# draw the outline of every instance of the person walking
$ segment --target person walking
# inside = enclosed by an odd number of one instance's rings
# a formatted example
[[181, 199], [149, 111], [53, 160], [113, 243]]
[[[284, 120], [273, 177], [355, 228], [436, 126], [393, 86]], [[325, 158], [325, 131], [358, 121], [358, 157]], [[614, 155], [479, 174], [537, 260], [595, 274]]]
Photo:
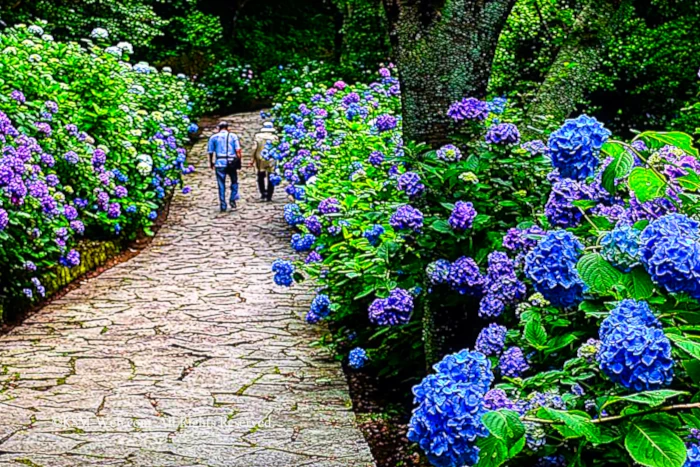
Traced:
[[229, 204], [234, 211], [237, 207], [235, 202], [239, 199], [238, 188], [238, 171], [242, 166], [242, 151], [239, 138], [236, 134], [229, 132], [229, 124], [223, 120], [217, 127], [219, 131], [209, 139], [208, 150], [211, 170], [215, 170], [218, 186], [220, 206], [221, 212], [226, 212], [227, 208], [226, 197], [226, 187], [227, 175], [231, 181]]
[[262, 156], [268, 142], [277, 144], [278, 140], [274, 126], [271, 122], [265, 122], [260, 132], [255, 135], [255, 148], [251, 164], [256, 168], [258, 177], [258, 186], [262, 201], [271, 201], [274, 191], [274, 186], [269, 179], [275, 169], [275, 161], [266, 159]]

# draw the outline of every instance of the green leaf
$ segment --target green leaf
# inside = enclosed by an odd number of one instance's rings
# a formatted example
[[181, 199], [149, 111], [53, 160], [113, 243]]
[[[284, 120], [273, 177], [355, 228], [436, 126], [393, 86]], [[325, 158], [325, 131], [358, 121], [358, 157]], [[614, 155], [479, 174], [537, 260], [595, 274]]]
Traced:
[[594, 442], [598, 442], [600, 437], [600, 432], [598, 427], [590, 421], [590, 416], [584, 412], [578, 411], [565, 411], [546, 408], [542, 408], [538, 413], [539, 416], [552, 420], [556, 420], [564, 423], [565, 427], [569, 430], [569, 437], [584, 437], [589, 441]]
[[653, 391], [647, 391], [629, 395], [624, 397], [614, 398], [617, 400], [622, 400], [655, 407], [663, 404], [666, 400], [683, 395], [691, 394], [685, 391], [667, 390], [655, 390]]
[[676, 334], [668, 333], [667, 336], [676, 346], [684, 351], [695, 359], [700, 360], [700, 344], [683, 336], [678, 335]]
[[438, 232], [443, 233], [451, 233], [452, 229], [450, 225], [447, 221], [443, 220], [436, 220], [431, 226], [432, 229]]
[[623, 274], [611, 265], [599, 254], [595, 253], [583, 255], [577, 265], [577, 269], [583, 281], [589, 288], [590, 292], [602, 295], [610, 295], [612, 288], [619, 283]]
[[645, 300], [652, 296], [654, 291], [654, 285], [648, 273], [641, 267], [637, 267], [630, 272], [628, 276], [630, 280], [627, 289], [631, 298], [638, 300]]
[[506, 409], [502, 409], [497, 411], [490, 411], [483, 415], [482, 420], [491, 435], [503, 442], [508, 449], [514, 446], [525, 434], [525, 428], [517, 413]]
[[659, 198], [664, 196], [666, 183], [665, 180], [652, 170], [640, 167], [633, 169], [629, 177], [628, 182], [630, 188], [634, 193], [638, 201], [642, 203]]
[[661, 148], [667, 145], [671, 145], [697, 157], [699, 156], [698, 150], [693, 145], [693, 139], [690, 135], [680, 132], [643, 132], [634, 139], [637, 140], [642, 139], [650, 148]]
[[575, 207], [579, 207], [581, 210], [586, 211], [594, 207], [598, 204], [598, 202], [593, 200], [577, 200], [572, 202], [572, 203]]
[[493, 436], [489, 436], [485, 438], [479, 438], [476, 443], [480, 450], [479, 453], [479, 460], [475, 467], [498, 467], [504, 464], [508, 459], [508, 450], [504, 442]]
[[700, 177], [697, 173], [689, 171], [689, 173], [685, 176], [677, 178], [676, 180], [685, 190], [692, 191], [696, 191], [694, 192], [700, 191]]
[[602, 176], [602, 185], [605, 190], [612, 194], [615, 192], [615, 179], [623, 179], [628, 176], [634, 165], [634, 157], [622, 144], [613, 142], [608, 142], [603, 146], [602, 151], [608, 156], [613, 157], [613, 161], [607, 166]]
[[631, 424], [624, 440], [625, 447], [633, 459], [641, 465], [651, 467], [683, 467], [687, 456], [685, 445], [679, 436], [670, 429], [648, 420], [638, 420]]
[[527, 322], [525, 328], [524, 335], [527, 341], [534, 347], [539, 350], [545, 348], [546, 346], [548, 336], [544, 327], [541, 322], [539, 315], [535, 315], [535, 317]]

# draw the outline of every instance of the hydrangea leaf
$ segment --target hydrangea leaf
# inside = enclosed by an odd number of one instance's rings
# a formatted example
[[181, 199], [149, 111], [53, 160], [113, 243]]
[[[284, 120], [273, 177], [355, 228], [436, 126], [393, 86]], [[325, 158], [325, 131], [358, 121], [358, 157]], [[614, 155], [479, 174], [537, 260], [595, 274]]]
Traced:
[[625, 447], [633, 459], [641, 465], [651, 467], [682, 467], [686, 460], [687, 454], [685, 445], [679, 436], [671, 430], [650, 420], [638, 420], [631, 424], [625, 438]]
[[676, 180], [685, 190], [694, 191], [700, 191], [700, 176], [696, 173], [691, 171], [687, 171], [689, 172], [686, 176], [677, 178]]
[[691, 356], [700, 361], [700, 344], [694, 341], [683, 336], [677, 335], [678, 334], [667, 333], [667, 337], [675, 344], [675, 346], [681, 349]]
[[489, 431], [491, 435], [504, 442], [508, 449], [514, 446], [525, 434], [525, 428], [520, 419], [517, 413], [510, 410], [503, 409], [496, 411], [486, 412], [482, 418], [483, 423]]
[[588, 287], [590, 292], [602, 295], [610, 295], [612, 288], [620, 282], [622, 275], [619, 271], [607, 262], [600, 254], [594, 253], [582, 256], [577, 265], [577, 269], [583, 281]]
[[664, 389], [659, 390], [646, 391], [621, 397], [615, 397], [608, 401], [606, 405], [620, 401], [624, 401], [656, 407], [664, 403], [666, 400], [684, 395], [690, 394], [690, 392]]
[[539, 350], [546, 348], [547, 339], [548, 337], [545, 329], [541, 322], [539, 315], [534, 315], [526, 324], [524, 334], [527, 341], [534, 347]]
[[589, 441], [596, 443], [600, 440], [600, 431], [598, 427], [590, 421], [590, 416], [584, 412], [578, 411], [569, 411], [557, 410], [549, 408], [541, 408], [538, 412], [539, 417], [561, 422], [566, 426], [568, 434], [572, 434], [578, 437], [584, 437]]
[[621, 143], [607, 142], [601, 150], [609, 157], [613, 157], [613, 160], [605, 169], [602, 176], [602, 185], [605, 190], [612, 194], [614, 194], [616, 188], [615, 179], [623, 179], [629, 175], [634, 165], [634, 157]]
[[508, 450], [504, 442], [493, 436], [489, 436], [485, 438], [479, 438], [476, 444], [479, 448], [479, 459], [475, 467], [498, 467], [504, 464], [508, 459]]
[[632, 270], [630, 273], [625, 276], [626, 282], [626, 288], [630, 298], [641, 300], [649, 299], [653, 294], [654, 290], [654, 284], [649, 275], [641, 266]]
[[667, 145], [671, 145], [697, 157], [699, 156], [698, 150], [694, 147], [692, 136], [681, 132], [644, 132], [637, 136], [634, 140], [642, 140], [650, 147], [658, 149]]
[[634, 193], [639, 202], [642, 203], [656, 199], [664, 196], [666, 183], [662, 177], [652, 170], [640, 167], [633, 169], [629, 177], [628, 183], [630, 188]]
[[440, 233], [449, 234], [447, 233], [452, 233], [452, 229], [450, 225], [447, 221], [443, 220], [436, 220], [431, 226], [432, 229]]

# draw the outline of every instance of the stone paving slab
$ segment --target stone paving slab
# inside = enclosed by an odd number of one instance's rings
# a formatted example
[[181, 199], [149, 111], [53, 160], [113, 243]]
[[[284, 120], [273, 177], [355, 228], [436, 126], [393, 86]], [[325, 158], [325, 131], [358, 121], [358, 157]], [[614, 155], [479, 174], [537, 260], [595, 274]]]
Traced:
[[[194, 190], [190, 195], [175, 195], [169, 219], [150, 247], [134, 258], [89, 281], [31, 317], [0, 340], [0, 466], [69, 467], [85, 466], [262, 467], [368, 467], [376, 465], [356, 424], [342, 370], [327, 352], [312, 346], [318, 330], [300, 321], [312, 298], [308, 290], [277, 288], [271, 280], [270, 263], [280, 255], [290, 255], [289, 234], [280, 216], [284, 194], [280, 189], [273, 203], [258, 203], [255, 177], [249, 168], [241, 176], [242, 201], [238, 212], [219, 214], [214, 175], [208, 168], [204, 140], [195, 145], [190, 156], [198, 171], [187, 180]], [[248, 150], [260, 123], [257, 114], [239, 114], [229, 118]]]

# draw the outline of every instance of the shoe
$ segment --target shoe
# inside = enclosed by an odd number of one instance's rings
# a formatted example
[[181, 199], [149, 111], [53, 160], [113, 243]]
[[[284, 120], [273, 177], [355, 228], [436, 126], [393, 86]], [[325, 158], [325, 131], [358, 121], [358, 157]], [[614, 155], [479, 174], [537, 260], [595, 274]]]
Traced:
[[271, 202], [272, 200], [272, 198], [266, 198], [267, 203], [268, 202]]
[[222, 207], [221, 209], [220, 207], [220, 212], [223, 213], [224, 213], [228, 210], [227, 209], [226, 207]]
[[232, 211], [233, 210], [237, 210], [237, 205], [235, 201], [234, 201], [230, 203]]
[[264, 194], [262, 194], [260, 198], [261, 201], [265, 201], [266, 199], [266, 195]]

